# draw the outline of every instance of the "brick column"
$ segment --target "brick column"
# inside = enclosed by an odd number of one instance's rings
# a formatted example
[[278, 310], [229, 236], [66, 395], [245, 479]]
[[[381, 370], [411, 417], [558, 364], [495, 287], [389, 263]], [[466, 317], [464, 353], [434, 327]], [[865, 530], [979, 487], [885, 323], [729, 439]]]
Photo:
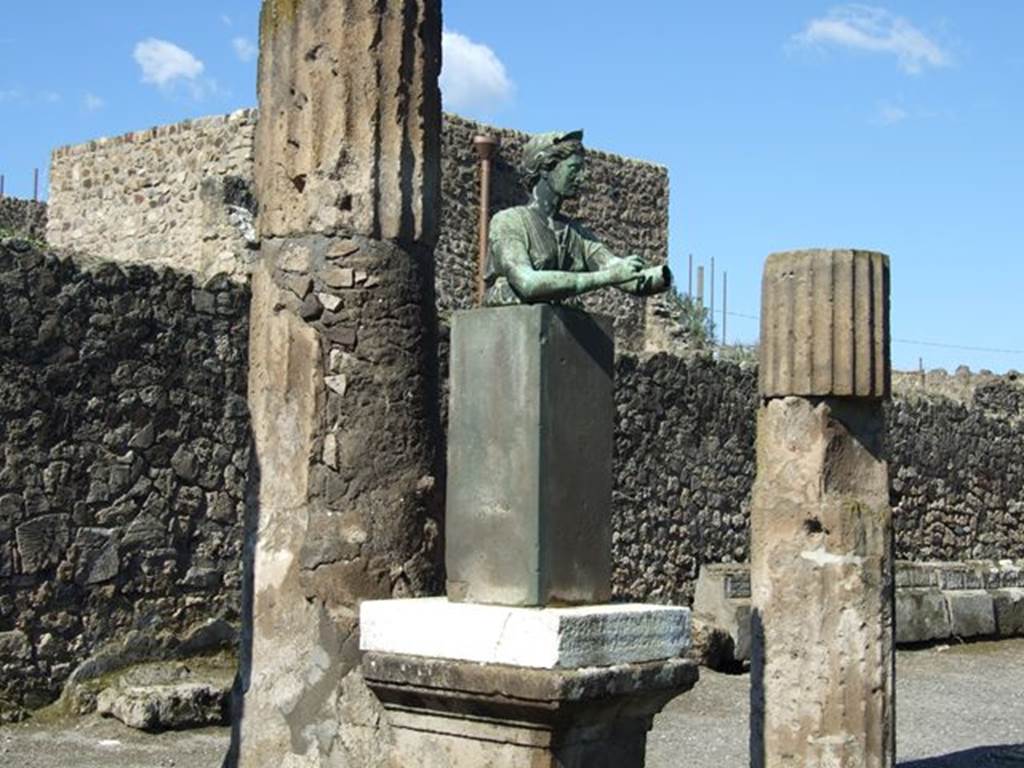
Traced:
[[439, 590], [438, 525], [433, 512], [433, 488], [439, 440], [433, 276], [440, 161], [440, 0], [264, 0], [261, 15], [256, 177], [263, 259], [252, 279], [249, 395], [259, 480], [247, 528], [249, 573], [242, 667], [243, 703], [231, 759], [245, 767], [385, 765], [391, 740], [379, 705], [363, 684], [358, 667], [358, 604], [362, 599], [421, 595]]
[[757, 471], [752, 503], [752, 664], [751, 765], [760, 768], [888, 768], [894, 764], [892, 527], [883, 444], [883, 401], [890, 393], [888, 309], [889, 289], [888, 257], [877, 252], [816, 250], [774, 254], [766, 262], [763, 281]]

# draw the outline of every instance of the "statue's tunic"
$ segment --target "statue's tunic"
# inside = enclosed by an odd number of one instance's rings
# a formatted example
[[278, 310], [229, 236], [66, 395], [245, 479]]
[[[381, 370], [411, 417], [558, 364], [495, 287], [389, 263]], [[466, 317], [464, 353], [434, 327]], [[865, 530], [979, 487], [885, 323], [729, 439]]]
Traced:
[[494, 306], [528, 303], [514, 289], [507, 277], [513, 268], [520, 267], [540, 271], [588, 272], [603, 269], [618, 258], [590, 232], [572, 220], [561, 216], [556, 218], [556, 231], [552, 229], [545, 217], [529, 206], [518, 206], [501, 211], [494, 215], [490, 224], [488, 257], [485, 272], [485, 305]]

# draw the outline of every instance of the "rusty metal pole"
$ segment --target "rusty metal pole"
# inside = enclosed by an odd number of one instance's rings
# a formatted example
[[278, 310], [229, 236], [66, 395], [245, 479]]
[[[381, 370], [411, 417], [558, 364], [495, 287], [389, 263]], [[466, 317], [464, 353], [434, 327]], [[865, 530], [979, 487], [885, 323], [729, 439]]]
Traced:
[[478, 135], [473, 138], [473, 143], [478, 155], [480, 166], [480, 207], [479, 230], [479, 245], [476, 284], [476, 306], [482, 305], [484, 294], [484, 274], [487, 255], [490, 200], [490, 192], [492, 161], [498, 142], [496, 138], [490, 135]]

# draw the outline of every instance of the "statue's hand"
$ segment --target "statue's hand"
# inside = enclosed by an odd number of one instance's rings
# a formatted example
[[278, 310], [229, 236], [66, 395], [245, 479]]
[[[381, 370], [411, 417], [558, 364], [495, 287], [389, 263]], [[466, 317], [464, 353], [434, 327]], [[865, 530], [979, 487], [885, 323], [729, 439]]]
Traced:
[[626, 282], [636, 277], [645, 267], [645, 263], [639, 256], [631, 255], [620, 260], [610, 266], [607, 270], [612, 280], [615, 284]]

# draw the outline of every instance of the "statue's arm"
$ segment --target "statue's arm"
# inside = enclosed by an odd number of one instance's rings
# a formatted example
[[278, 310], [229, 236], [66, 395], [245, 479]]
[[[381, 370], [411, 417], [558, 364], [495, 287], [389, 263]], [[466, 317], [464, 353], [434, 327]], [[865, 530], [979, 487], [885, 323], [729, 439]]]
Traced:
[[[635, 295], [646, 296], [663, 292], [671, 286], [672, 276], [668, 266], [647, 266], [641, 261], [641, 269], [632, 280], [616, 285], [619, 289]], [[591, 270], [605, 270], [629, 259], [640, 259], [635, 256], [624, 258], [617, 256], [604, 244], [583, 227], [579, 227], [577, 231], [583, 242], [586, 250], [586, 262]]]
[[614, 265], [608, 269], [591, 272], [574, 272], [550, 270], [536, 270], [527, 264], [514, 264], [508, 269], [507, 278], [517, 293], [528, 302], [545, 301], [556, 301], [610, 286], [620, 285], [636, 279], [638, 266], [628, 260], [621, 260], [621, 264]]

